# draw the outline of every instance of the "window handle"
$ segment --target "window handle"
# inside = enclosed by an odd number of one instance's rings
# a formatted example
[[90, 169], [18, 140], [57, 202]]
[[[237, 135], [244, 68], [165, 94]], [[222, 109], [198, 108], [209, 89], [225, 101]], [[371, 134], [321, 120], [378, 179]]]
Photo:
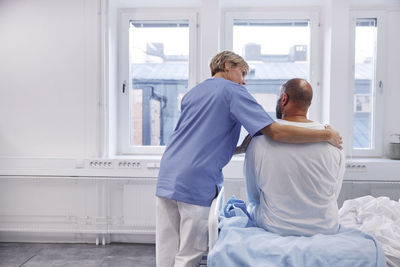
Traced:
[[122, 87], [122, 93], [125, 93], [126, 86], [126, 82], [124, 79]]
[[384, 93], [383, 92], [383, 83], [384, 82], [380, 81], [378, 82], [378, 86], [380, 94]]

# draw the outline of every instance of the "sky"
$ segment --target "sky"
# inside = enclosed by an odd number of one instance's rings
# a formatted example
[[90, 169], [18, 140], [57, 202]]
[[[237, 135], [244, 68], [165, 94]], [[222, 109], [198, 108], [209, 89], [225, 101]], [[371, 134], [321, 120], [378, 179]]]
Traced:
[[[277, 27], [255, 26], [235, 26], [233, 33], [233, 50], [240, 55], [246, 43], [252, 43], [261, 44], [261, 54], [288, 54], [290, 47], [297, 44], [304, 44], [309, 46], [310, 42], [310, 31], [309, 27]], [[146, 43], [158, 42], [159, 43], [164, 43], [164, 53], [167, 55], [188, 55], [189, 51], [189, 27], [171, 28], [139, 28], [131, 27], [130, 34], [130, 38], [131, 58], [134, 63], [141, 63], [146, 62]], [[365, 58], [373, 56], [375, 49], [375, 29], [372, 27], [357, 27], [356, 32], [356, 46], [355, 63], [364, 62]], [[162, 60], [152, 57], [151, 61], [160, 62]]]

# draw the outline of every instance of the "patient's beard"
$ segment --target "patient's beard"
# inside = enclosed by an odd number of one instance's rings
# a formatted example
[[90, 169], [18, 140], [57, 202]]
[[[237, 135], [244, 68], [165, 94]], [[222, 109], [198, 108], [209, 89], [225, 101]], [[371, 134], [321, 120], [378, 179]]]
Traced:
[[282, 119], [282, 111], [280, 103], [281, 102], [281, 98], [279, 98], [276, 105], [276, 118], [278, 119]]

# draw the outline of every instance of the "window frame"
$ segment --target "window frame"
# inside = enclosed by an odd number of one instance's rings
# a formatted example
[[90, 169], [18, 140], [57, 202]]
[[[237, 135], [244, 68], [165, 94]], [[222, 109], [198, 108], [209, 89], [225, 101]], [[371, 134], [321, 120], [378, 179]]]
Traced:
[[261, 10], [256, 12], [252, 11], [235, 11], [227, 10], [225, 13], [225, 30], [223, 38], [225, 50], [233, 50], [233, 27], [234, 19], [250, 19], [283, 20], [293, 20], [304, 19], [309, 20], [310, 26], [309, 70], [309, 81], [313, 88], [313, 103], [309, 110], [309, 116], [311, 120], [318, 121], [322, 121], [321, 102], [321, 92], [322, 66], [321, 54], [320, 21], [319, 17], [320, 11], [319, 9], [307, 9], [279, 10], [269, 9]]
[[[384, 67], [385, 55], [384, 57], [385, 34], [385, 17], [383, 11], [369, 10], [350, 10], [350, 38], [349, 51], [352, 74], [350, 76], [350, 87], [352, 100], [351, 102], [353, 106], [351, 108], [352, 113], [349, 119], [348, 131], [350, 134], [347, 139], [349, 144], [347, 153], [352, 157], [379, 157], [383, 156], [383, 88], [384, 74], [385, 72]], [[374, 81], [374, 86], [372, 94], [372, 110], [373, 114], [372, 129], [372, 148], [368, 149], [362, 148], [354, 148], [353, 140], [354, 130], [355, 96], [354, 90], [355, 78], [355, 41], [356, 19], [375, 18], [377, 21], [377, 29], [375, 59], [375, 64], [374, 68], [375, 72]]]
[[[130, 155], [134, 154], [149, 155], [161, 155], [165, 150], [165, 146], [134, 146], [130, 144], [130, 104], [132, 81], [129, 59], [129, 26], [131, 20], [188, 20], [189, 24], [189, 47], [188, 80], [188, 88], [193, 87], [196, 83], [199, 71], [196, 63], [198, 58], [197, 51], [198, 43], [197, 10], [185, 8], [140, 8], [136, 9], [119, 9], [119, 15], [118, 38], [118, 106], [117, 115], [118, 113], [117, 153], [120, 155]], [[125, 88], [125, 93], [121, 92], [125, 82]]]

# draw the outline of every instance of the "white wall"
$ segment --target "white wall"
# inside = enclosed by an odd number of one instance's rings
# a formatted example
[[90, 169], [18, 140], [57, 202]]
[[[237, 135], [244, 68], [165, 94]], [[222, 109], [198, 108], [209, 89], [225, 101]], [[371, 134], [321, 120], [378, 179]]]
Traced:
[[97, 15], [98, 1], [94, 0], [47, 0], [25, 1], [2, 0], [0, 4], [0, 145], [0, 157], [85, 157], [97, 155], [98, 146], [99, 84], [99, 53], [98, 40], [99, 28]]
[[400, 109], [399, 101], [400, 99], [400, 70], [399, 66], [400, 58], [400, 32], [399, 28], [400, 24], [400, 10], [388, 12], [389, 15], [386, 21], [387, 25], [389, 26], [386, 33], [387, 35], [386, 51], [387, 55], [387, 63], [385, 67], [385, 81], [383, 90], [384, 96], [384, 153], [386, 156], [389, 152], [388, 144], [393, 141], [390, 135], [394, 133], [400, 133], [400, 117], [399, 119]]

